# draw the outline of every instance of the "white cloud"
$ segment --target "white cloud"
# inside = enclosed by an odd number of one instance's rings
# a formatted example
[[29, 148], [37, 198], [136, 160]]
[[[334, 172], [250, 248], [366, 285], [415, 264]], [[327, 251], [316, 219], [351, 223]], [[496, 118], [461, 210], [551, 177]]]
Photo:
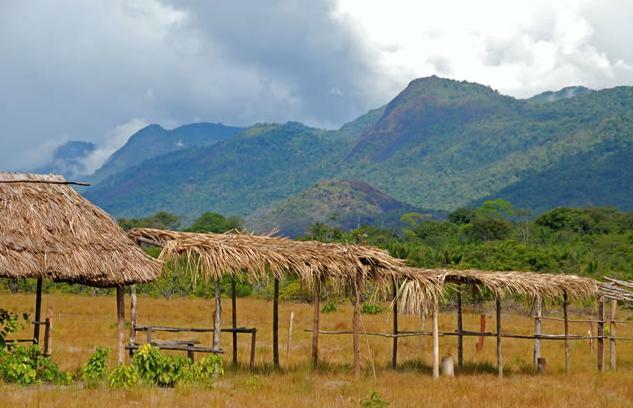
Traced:
[[87, 174], [92, 174], [118, 149], [123, 146], [130, 136], [148, 125], [150, 123], [142, 119], [133, 119], [117, 126], [113, 129], [107, 132], [103, 139], [104, 140], [103, 144], [97, 147], [84, 161], [84, 168]]

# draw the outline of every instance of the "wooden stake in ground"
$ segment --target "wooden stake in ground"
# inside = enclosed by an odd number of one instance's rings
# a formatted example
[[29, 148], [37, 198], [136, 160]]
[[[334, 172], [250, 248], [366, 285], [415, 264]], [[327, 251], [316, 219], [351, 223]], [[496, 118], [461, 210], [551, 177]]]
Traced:
[[397, 281], [394, 281], [393, 286], [392, 296], [393, 302], [393, 332], [394, 338], [393, 336], [392, 357], [392, 369], [396, 369], [397, 365], [398, 341], [398, 310], [397, 297], [398, 285]]
[[461, 285], [457, 287], [456, 297], [457, 319], [457, 341], [458, 367], [461, 368], [463, 367], [463, 319], [462, 296]]
[[537, 337], [542, 334], [541, 328], [542, 322], [541, 318], [542, 316], [542, 299], [539, 295], [535, 299], [535, 308], [534, 331], [535, 336], [534, 347], [534, 363], [535, 371], [538, 371], [538, 362], [541, 355], [541, 339]]
[[616, 321], [615, 323], [617, 308], [617, 300], [613, 299], [611, 302], [610, 328], [610, 366], [611, 370], [616, 370], [617, 366], [616, 345]]
[[498, 375], [501, 379], [503, 376], [503, 369], [502, 346], [502, 335], [501, 312], [501, 302], [498, 297], [496, 300], [496, 315], [497, 337], [497, 357]]
[[315, 369], [318, 365], [318, 347], [320, 311], [320, 296], [321, 280], [317, 277], [315, 280], [315, 286], [313, 298], [313, 314], [312, 337], [312, 342], [311, 355], [312, 365]]
[[124, 346], [125, 316], [124, 291], [122, 286], [117, 286], [116, 289], [117, 318], [118, 322], [118, 331], [117, 352], [118, 350], [117, 360], [118, 364], [124, 364], [124, 355], [125, 351]]
[[[480, 335], [478, 339], [478, 341], [476, 345], [476, 350], [478, 353], [483, 351], [484, 342], [485, 336], [481, 335]], [[482, 313], [481, 315], [480, 313], [480, 333], [484, 333], [485, 332], [486, 324], [486, 315]]]
[[568, 307], [568, 296], [566, 291], [564, 291], [563, 296], [563, 304], [564, 326], [564, 334], [565, 338], [564, 342], [565, 354], [565, 370], [568, 375], [570, 372], [570, 360], [569, 337], [569, 330]]
[[438, 321], [439, 307], [437, 300], [433, 304], [432, 312], [433, 324], [433, 378], [439, 378], [440, 363], [439, 358], [439, 325]]
[[354, 371], [354, 375], [357, 381], [360, 379], [361, 370], [360, 351], [360, 342], [359, 338], [360, 324], [361, 300], [361, 285], [360, 276], [357, 274], [354, 280], [354, 284], [353, 288], [354, 292], [354, 304], [352, 324], [353, 336]]
[[131, 292], [131, 310], [130, 308], [131, 315], [130, 337], [129, 344], [132, 345], [136, 345], [136, 330], [135, 330], [137, 323], [137, 301], [136, 286], [132, 285], [130, 290]]
[[278, 321], [279, 292], [279, 279], [275, 277], [274, 282], [273, 305], [273, 360], [274, 368], [277, 369], [279, 368], [279, 356]]
[[214, 321], [213, 344], [213, 348], [217, 350], [221, 349], [221, 316], [222, 312], [221, 301], [221, 278], [216, 276], [215, 283], [215, 302]]
[[598, 369], [601, 373], [604, 369], [604, 332], [605, 310], [605, 303], [603, 298], [600, 298], [598, 305], [598, 327], [597, 334], [598, 338], [597, 349], [597, 363]]
[[52, 353], [52, 346], [53, 324], [53, 309], [50, 305], [47, 310], [45, 322], [46, 324], [45, 328], [44, 345], [44, 354], [49, 357]]
[[233, 328], [232, 337], [232, 346], [233, 350], [232, 355], [233, 365], [237, 367], [238, 361], [238, 351], [237, 334], [236, 330], [237, 326], [236, 301], [236, 282], [235, 277], [232, 277], [231, 284], [231, 292], [232, 314], [232, 330]]
[[288, 334], [286, 352], [286, 358], [287, 364], [289, 367], [290, 354], [292, 339], [293, 327], [294, 315], [294, 311], [291, 311], [289, 321]]
[[40, 328], [42, 297], [42, 278], [38, 276], [37, 280], [36, 293], [35, 318], [34, 325], [34, 332], [33, 337], [35, 342], [39, 347], [40, 339]]

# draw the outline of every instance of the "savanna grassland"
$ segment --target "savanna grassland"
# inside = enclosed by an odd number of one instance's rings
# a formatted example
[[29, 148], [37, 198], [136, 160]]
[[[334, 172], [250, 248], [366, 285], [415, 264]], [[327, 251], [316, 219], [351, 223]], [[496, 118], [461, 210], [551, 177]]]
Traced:
[[[465, 369], [457, 371], [457, 378], [433, 380], [430, 374], [432, 339], [412, 337], [399, 340], [399, 370], [390, 370], [391, 340], [379, 337], [362, 337], [363, 378], [355, 383], [352, 373], [352, 348], [351, 335], [320, 335], [321, 367], [316, 371], [309, 367], [311, 334], [303, 330], [311, 328], [312, 313], [310, 304], [283, 302], [280, 306], [281, 373], [271, 370], [272, 355], [271, 302], [250, 297], [238, 299], [238, 325], [258, 327], [255, 371], [231, 367], [231, 337], [226, 333], [222, 336], [226, 373], [212, 388], [181, 387], [166, 389], [139, 386], [130, 390], [111, 390], [105, 384], [91, 390], [77, 383], [70, 386], [28, 386], [0, 385], [0, 405], [9, 407], [32, 406], [247, 406], [256, 407], [279, 406], [363, 406], [373, 392], [391, 406], [551, 406], [618, 407], [633, 406], [633, 342], [618, 342], [618, 371], [599, 374], [596, 369], [595, 344], [591, 354], [587, 340], [573, 341], [571, 347], [572, 375], [565, 375], [563, 345], [561, 341], [544, 341], [543, 354], [548, 360], [547, 374], [538, 377], [531, 372], [532, 340], [503, 339], [506, 379], [497, 379], [494, 365], [496, 352], [494, 338], [486, 338], [483, 351], [478, 353], [475, 349], [476, 337], [465, 337]], [[115, 300], [113, 296], [97, 296], [49, 294], [44, 296], [43, 311], [50, 305], [54, 310], [53, 358], [64, 370], [78, 370], [98, 345], [115, 348], [116, 334]], [[140, 296], [138, 324], [173, 325], [194, 327], [211, 326], [213, 308], [211, 300], [187, 298], [162, 299]], [[534, 326], [526, 307], [507, 300], [503, 323], [506, 333], [529, 334]], [[341, 304], [335, 312], [322, 315], [322, 330], [351, 329], [351, 305]], [[8, 310], [33, 312], [34, 296], [27, 294], [0, 294], [0, 303]], [[362, 316], [363, 327], [369, 332], [389, 332], [392, 323], [390, 312]], [[400, 315], [400, 330], [418, 330], [423, 325], [420, 317]], [[471, 330], [479, 330], [479, 311], [468, 305], [464, 328]], [[440, 330], [454, 330], [454, 311], [447, 309], [441, 314]], [[247, 364], [250, 338], [247, 334], [239, 339], [240, 364]], [[456, 337], [441, 337], [440, 352], [456, 354]], [[293, 336], [289, 355], [286, 346], [290, 311], [295, 315]], [[561, 322], [544, 321], [544, 333], [562, 333]], [[633, 326], [619, 325], [618, 336], [633, 337]], [[577, 334], [587, 334], [588, 324], [571, 324], [571, 331]], [[577, 305], [572, 317], [588, 317], [592, 308], [582, 309]], [[231, 313], [230, 300], [223, 301], [225, 326]], [[494, 327], [493, 312], [487, 311], [487, 331]], [[205, 344], [211, 344], [211, 335], [197, 337]], [[626, 319], [630, 312], [620, 309], [618, 319]], [[555, 316], [559, 308], [550, 305], [548, 313]], [[427, 331], [431, 326], [428, 320], [424, 323]], [[197, 338], [186, 333], [182, 338]], [[115, 365], [113, 352], [111, 366]]]

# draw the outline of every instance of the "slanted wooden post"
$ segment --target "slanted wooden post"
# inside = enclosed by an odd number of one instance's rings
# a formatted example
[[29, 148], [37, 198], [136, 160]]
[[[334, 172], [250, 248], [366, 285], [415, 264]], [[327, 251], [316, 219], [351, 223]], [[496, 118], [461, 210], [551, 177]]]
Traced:
[[398, 284], [397, 280], [394, 280], [393, 285], [393, 291], [392, 295], [393, 299], [393, 332], [394, 338], [393, 336], [392, 357], [392, 369], [396, 369], [397, 365], [398, 341], [398, 309], [397, 298]]
[[616, 370], [617, 366], [616, 345], [616, 321], [615, 323], [617, 308], [617, 300], [613, 299], [611, 302], [610, 328], [610, 366], [611, 370]]
[[131, 319], [130, 336], [129, 345], [136, 345], [136, 336], [137, 314], [137, 299], [136, 286], [132, 284], [131, 289]]
[[34, 332], [33, 337], [35, 342], [39, 347], [40, 339], [40, 322], [41, 318], [42, 296], [42, 278], [38, 276], [37, 280], [36, 293], [35, 318], [34, 327]]
[[238, 351], [237, 334], [236, 330], [237, 326], [236, 301], [236, 281], [233, 275], [231, 282], [231, 292], [232, 314], [232, 330], [233, 328], [232, 337], [232, 348], [233, 346], [232, 361], [234, 366], [237, 366], [238, 362]]
[[541, 358], [541, 339], [540, 337], [542, 333], [542, 299], [539, 294], [535, 299], [535, 309], [534, 332], [535, 336], [534, 345], [534, 351], [533, 355], [534, 359], [534, 368], [537, 373], [538, 371], [538, 366], [539, 358]]
[[569, 337], [569, 330], [568, 307], [568, 295], [566, 291], [564, 291], [563, 296], [563, 306], [564, 328], [564, 334], [565, 338], [564, 342], [565, 354], [565, 368], [566, 374], [570, 374], [570, 360]]
[[354, 371], [355, 380], [360, 380], [361, 371], [360, 350], [360, 338], [359, 340], [361, 305], [361, 279], [357, 272], [354, 281], [354, 304], [352, 324], [353, 336]]
[[498, 375], [501, 379], [503, 376], [503, 369], [502, 346], [502, 335], [501, 312], [501, 301], [498, 297], [496, 300], [496, 315], [497, 337], [497, 357]]
[[311, 355], [312, 365], [315, 369], [318, 365], [318, 347], [320, 312], [320, 303], [321, 281], [320, 277], [315, 278], [315, 286], [313, 298], [313, 316], [312, 339], [312, 344]]
[[118, 338], [117, 345], [118, 355], [117, 360], [118, 364], [123, 364], [125, 352], [124, 345], [125, 335], [124, 337], [125, 325], [125, 314], [124, 295], [124, 291], [122, 286], [117, 286], [116, 289], [117, 316], [118, 324]]
[[213, 344], [213, 348], [217, 350], [221, 349], [221, 316], [222, 312], [221, 299], [221, 277], [216, 277], [215, 282], [215, 302], [214, 321]]
[[458, 367], [461, 368], [463, 367], [463, 317], [462, 296], [461, 285], [458, 285], [456, 294], [457, 322], [457, 341]]
[[278, 326], [278, 317], [279, 295], [279, 284], [280, 282], [278, 278], [275, 278], [274, 281], [273, 306], [273, 360], [274, 368], [279, 369], [279, 349]]
[[439, 306], [437, 300], [433, 304], [432, 310], [433, 326], [433, 378], [435, 379], [439, 378], [439, 363], [440, 365], [439, 356], [439, 325], [438, 320]]
[[52, 345], [53, 323], [53, 309], [50, 305], [47, 309], [47, 312], [45, 321], [46, 325], [45, 324], [44, 346], [44, 355], [49, 357], [52, 353]]
[[597, 334], [598, 338], [597, 347], [597, 363], [598, 369], [601, 373], [604, 369], [604, 332], [605, 310], [605, 303], [604, 298], [601, 297], [599, 300], [598, 309], [598, 327]]
[[294, 311], [291, 311], [290, 314], [289, 320], [288, 335], [287, 339], [286, 356], [287, 365], [289, 366], [290, 364], [290, 353], [292, 342], [293, 327], [294, 319]]

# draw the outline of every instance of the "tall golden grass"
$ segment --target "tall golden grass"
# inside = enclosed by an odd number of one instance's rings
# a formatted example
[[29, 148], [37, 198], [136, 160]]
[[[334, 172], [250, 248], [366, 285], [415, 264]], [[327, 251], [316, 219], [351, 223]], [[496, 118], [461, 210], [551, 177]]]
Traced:
[[[572, 375], [564, 375], [563, 341], [544, 341], [542, 354], [548, 359], [548, 372], [542, 376], [531, 374], [532, 340], [503, 339], [506, 378], [497, 380], [494, 365], [496, 352], [493, 338], [487, 338], [482, 353], [475, 350], [476, 337], [467, 337], [464, 342], [466, 367], [452, 379], [444, 378], [434, 381], [430, 376], [431, 354], [431, 338], [401, 338], [399, 342], [399, 367], [397, 371], [390, 370], [391, 339], [376, 337], [362, 338], [363, 378], [359, 383], [354, 381], [352, 371], [352, 338], [346, 335], [321, 335], [320, 341], [322, 365], [317, 371], [310, 368], [311, 333], [303, 331], [311, 327], [311, 305], [284, 302], [280, 306], [281, 373], [271, 371], [272, 351], [272, 303], [257, 298], [238, 299], [237, 313], [239, 326], [257, 327], [256, 371], [252, 373], [245, 368], [234, 369], [230, 367], [231, 334], [223, 334], [222, 340], [227, 368], [226, 376], [211, 390], [195, 388], [160, 389], [140, 387], [129, 391], [102, 388], [84, 389], [80, 384], [67, 387], [45, 386], [22, 387], [9, 385], [0, 385], [0, 406], [111, 406], [126, 405], [149, 406], [357, 406], [374, 391], [393, 406], [581, 406], [633, 406], [633, 343], [618, 342], [618, 371], [597, 374], [595, 348], [590, 354], [588, 341], [573, 341], [571, 347]], [[65, 369], [74, 370], [80, 367], [97, 346], [116, 347], [116, 305], [114, 297], [96, 297], [52, 294], [44, 296], [44, 309], [51, 305], [54, 310], [53, 358]], [[167, 300], [141, 297], [139, 301], [138, 324], [211, 327], [213, 319], [213, 300], [179, 298]], [[322, 330], [342, 330], [351, 328], [351, 305], [340, 305], [337, 312], [321, 315]], [[504, 313], [504, 330], [508, 333], [531, 334], [534, 322], [527, 316], [528, 311]], [[34, 296], [30, 295], [0, 294], [0, 304], [5, 308], [16, 311], [33, 311]], [[388, 332], [391, 325], [391, 313], [385, 312], [374, 316], [362, 315], [362, 327], [369, 332]], [[403, 315], [399, 317], [401, 330], [419, 330], [422, 324], [419, 316]], [[467, 307], [464, 317], [465, 329], [479, 330], [479, 311]], [[447, 336], [440, 339], [441, 354], [456, 354], [456, 338]], [[446, 311], [440, 315], [440, 329], [448, 331], [455, 329], [454, 312]], [[239, 339], [240, 363], [247, 365], [250, 338], [245, 335]], [[290, 355], [286, 354], [288, 320], [291, 310], [295, 317]], [[544, 333], [562, 333], [562, 322], [543, 321]], [[587, 334], [588, 324], [571, 323], [572, 334]], [[633, 337], [633, 326], [620, 324], [617, 335]], [[231, 313], [230, 301], [224, 300], [224, 325], [228, 327]], [[495, 326], [491, 308], [488, 312], [488, 330]], [[211, 334], [193, 336], [210, 345]], [[622, 310], [617, 317], [624, 320], [628, 315]], [[180, 334], [181, 338], [192, 338], [191, 334]], [[431, 328], [427, 319], [425, 329]]]

